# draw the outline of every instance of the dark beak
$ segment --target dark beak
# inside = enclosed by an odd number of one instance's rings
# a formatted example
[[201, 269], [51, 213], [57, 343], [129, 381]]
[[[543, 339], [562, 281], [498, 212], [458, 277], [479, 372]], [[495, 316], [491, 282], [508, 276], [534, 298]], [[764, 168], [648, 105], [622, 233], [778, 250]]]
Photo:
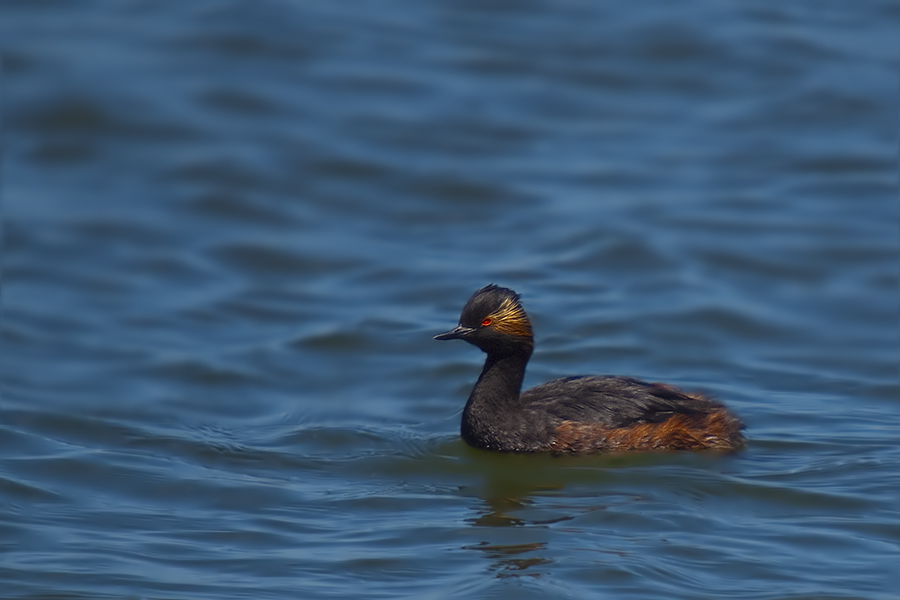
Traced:
[[433, 338], [436, 340], [442, 340], [465, 339], [469, 335], [475, 331], [475, 329], [459, 325], [454, 329], [438, 335]]

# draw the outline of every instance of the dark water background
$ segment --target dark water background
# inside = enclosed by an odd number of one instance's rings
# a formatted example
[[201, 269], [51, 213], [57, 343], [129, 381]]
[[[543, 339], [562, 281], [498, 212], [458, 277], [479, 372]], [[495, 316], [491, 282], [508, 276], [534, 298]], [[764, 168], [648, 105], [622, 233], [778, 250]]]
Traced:
[[[590, 598], [900, 598], [900, 286], [897, 170], [900, 3], [892, 2], [424, 2], [40, 1], [0, 3], [3, 253], [0, 431], [0, 596], [7, 598]], [[502, 456], [471, 450], [458, 440], [458, 417], [483, 355], [465, 344], [433, 343], [431, 336], [453, 325], [471, 291], [492, 281], [520, 291], [535, 323], [538, 347], [525, 384], [573, 373], [622, 373], [708, 391], [726, 401], [748, 424], [749, 447], [740, 455]]]

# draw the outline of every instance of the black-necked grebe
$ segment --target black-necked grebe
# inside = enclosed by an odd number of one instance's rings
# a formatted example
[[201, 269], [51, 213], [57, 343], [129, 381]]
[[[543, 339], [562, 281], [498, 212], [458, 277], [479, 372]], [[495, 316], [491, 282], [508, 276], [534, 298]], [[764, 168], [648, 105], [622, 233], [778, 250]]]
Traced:
[[697, 394], [684, 393], [668, 385], [615, 376], [579, 376], [556, 379], [521, 393], [524, 375], [534, 344], [530, 322], [515, 291], [491, 284], [477, 291], [463, 308], [458, 327], [437, 336], [437, 340], [463, 339], [487, 353], [486, 362], [462, 413], [461, 436], [472, 447], [505, 452], [595, 452], [637, 450], [736, 450], [744, 444], [743, 424], [721, 404]]

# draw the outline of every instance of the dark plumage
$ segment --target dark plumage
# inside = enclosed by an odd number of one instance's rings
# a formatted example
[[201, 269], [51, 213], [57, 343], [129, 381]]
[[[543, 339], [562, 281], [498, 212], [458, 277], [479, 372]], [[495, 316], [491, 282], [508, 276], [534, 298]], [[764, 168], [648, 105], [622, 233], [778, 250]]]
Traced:
[[487, 353], [485, 365], [463, 411], [461, 434], [466, 443], [479, 448], [510, 452], [587, 452], [633, 450], [669, 450], [737, 449], [744, 445], [743, 424], [721, 404], [696, 394], [687, 394], [667, 385], [614, 376], [583, 376], [557, 379], [521, 392], [525, 369], [534, 347], [531, 325], [516, 292], [490, 284], [474, 293], [463, 309], [458, 327], [434, 338], [439, 340], [462, 339], [477, 346]]

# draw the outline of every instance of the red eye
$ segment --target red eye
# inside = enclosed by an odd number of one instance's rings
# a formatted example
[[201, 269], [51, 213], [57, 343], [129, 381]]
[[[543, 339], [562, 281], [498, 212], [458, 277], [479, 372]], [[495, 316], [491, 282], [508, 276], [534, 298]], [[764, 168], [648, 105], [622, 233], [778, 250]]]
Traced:
[[492, 322], [492, 319], [488, 318], [487, 318], [482, 321], [481, 326], [484, 327], [490, 326]]

